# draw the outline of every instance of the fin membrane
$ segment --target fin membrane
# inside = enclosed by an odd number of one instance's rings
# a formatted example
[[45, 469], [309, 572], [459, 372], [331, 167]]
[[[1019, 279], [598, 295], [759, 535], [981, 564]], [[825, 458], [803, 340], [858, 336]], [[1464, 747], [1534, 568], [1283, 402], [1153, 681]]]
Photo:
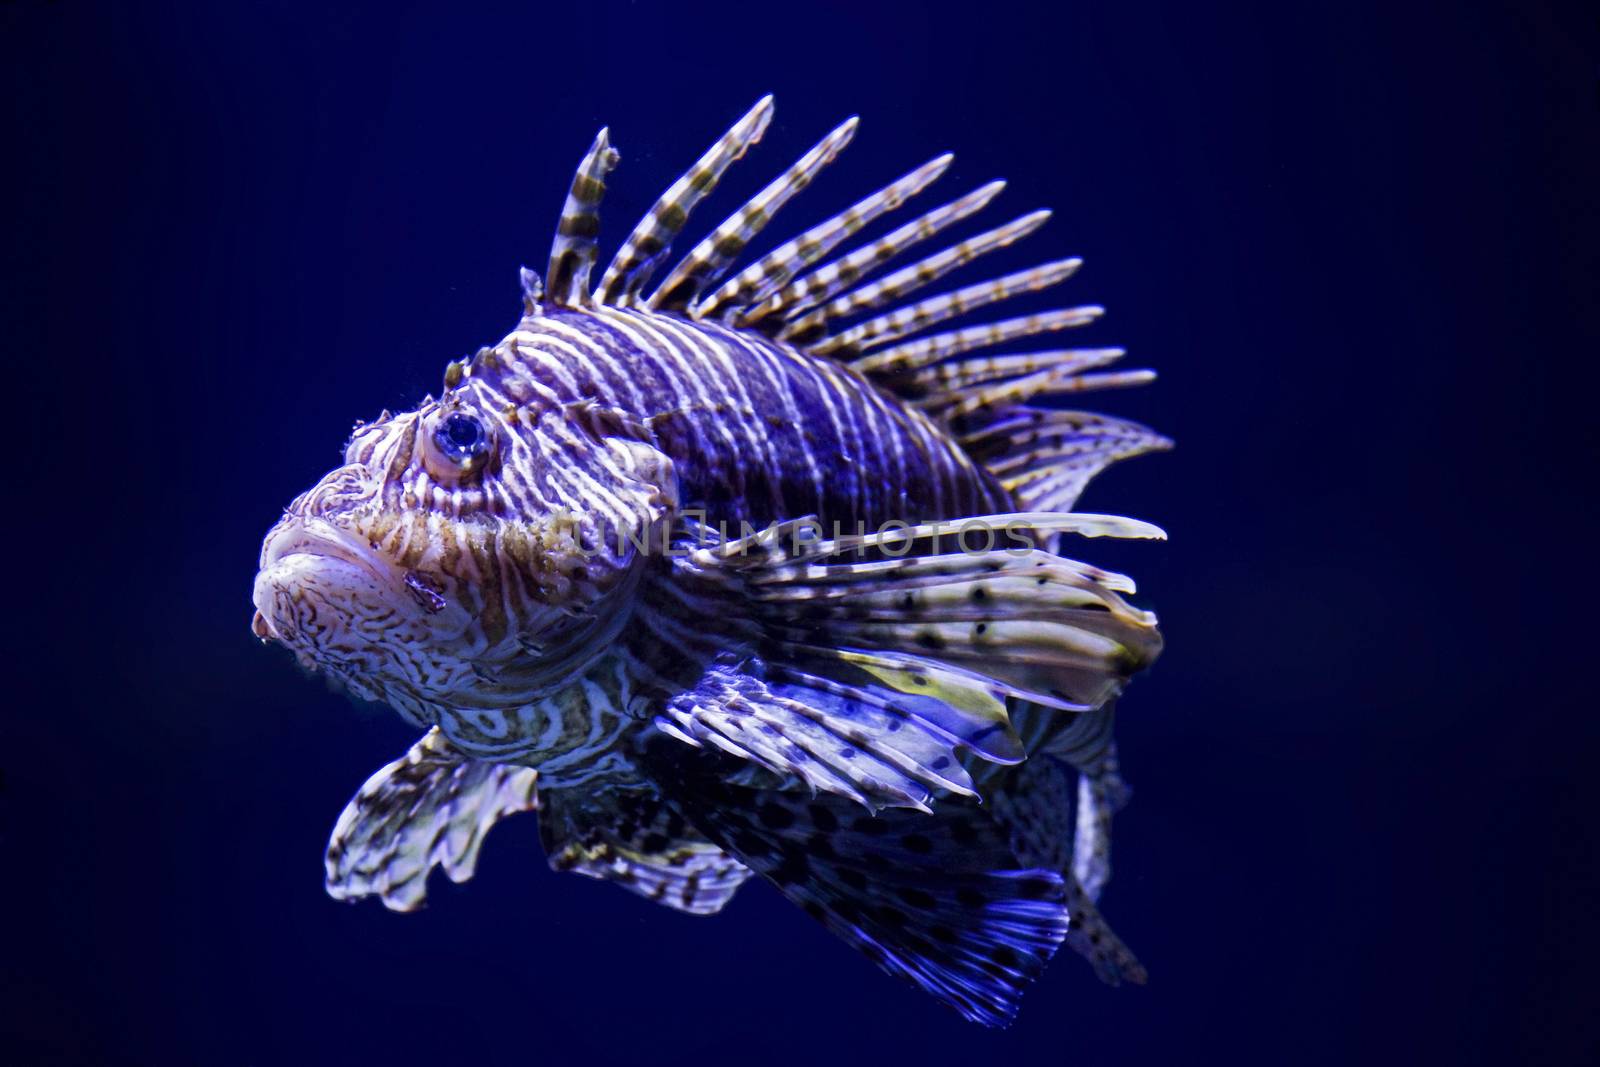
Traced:
[[854, 685], [791, 666], [774, 667], [752, 658], [735, 667], [714, 665], [694, 687], [671, 698], [656, 721], [664, 731], [697, 747], [710, 747], [757, 764], [781, 778], [793, 776], [810, 789], [829, 792], [871, 807], [898, 806], [928, 809], [936, 789], [971, 795], [971, 780], [956, 756], [960, 743], [940, 720], [952, 717], [944, 705], [887, 694], [868, 679]]
[[[913, 248], [984, 208], [1005, 186], [996, 180], [850, 251], [838, 252], [845, 240], [924, 190], [949, 167], [951, 156], [940, 156], [763, 256], [709, 295], [783, 206], [804, 190], [851, 143], [857, 119], [848, 119], [702, 239], [647, 296], [646, 288], [699, 203], [712, 194], [727, 170], [761, 140], [772, 119], [773, 101], [763, 97], [660, 197], [631, 232], [605, 271], [592, 297], [586, 290], [597, 255], [598, 206], [617, 155], [603, 129], [580, 166], [561, 216], [542, 296], [532, 275], [524, 273], [525, 310], [533, 314], [542, 298], [566, 306], [637, 306], [754, 329], [815, 355], [839, 359], [953, 430], [979, 429], [999, 419], [1050, 415], [1026, 405], [1029, 398], [1143, 384], [1154, 378], [1149, 370], [1093, 375], [1078, 373], [1108, 350], [1049, 352], [1023, 356], [967, 355], [1023, 338], [1091, 324], [1104, 310], [1093, 305], [1046, 311], [925, 336], [937, 324], [1055, 285], [1073, 275], [1082, 263], [1077, 258], [1058, 260], [907, 303], [912, 294], [944, 276], [1032, 234], [1050, 217], [1043, 209], [961, 240], [874, 281], [872, 276]], [[1089, 479], [1111, 461], [1170, 446], [1165, 439], [1135, 426], [1140, 439], [1106, 447], [1050, 441], [1022, 453], [1028, 470], [1010, 476], [1029, 484], [1016, 490], [1021, 505], [1031, 510], [1067, 509]], [[995, 373], [1009, 359], [1016, 371]]]
[[1036, 408], [1020, 404], [991, 419], [957, 418], [951, 423], [958, 440], [974, 460], [985, 465], [1025, 509], [1062, 510], [1072, 507], [1091, 478], [1117, 460], [1172, 447], [1170, 440], [1138, 424], [1085, 412]]
[[695, 823], [809, 914], [885, 970], [920, 987], [968, 1019], [992, 1026], [1005, 1026], [1014, 1018], [1022, 991], [1039, 975], [1068, 931], [1069, 912], [1065, 880], [1054, 871], [1031, 868], [1018, 859], [1001, 828], [971, 799], [929, 815], [901, 809], [870, 814], [838, 797], [729, 786], [702, 757], [698, 770], [682, 770], [697, 754], [680, 749], [667, 755], [677, 766], [661, 772], [676, 781], [672, 794]]
[[609, 881], [637, 895], [690, 914], [709, 915], [720, 911], [752, 872], [690, 826], [653, 791], [618, 791], [599, 796], [562, 789], [546, 792], [540, 818], [541, 835], [551, 868]]
[[[785, 524], [675, 560], [679, 589], [698, 589], [694, 618], [732, 617], [755, 631], [696, 683], [667, 702], [657, 721], [664, 731], [693, 745], [710, 745], [827, 791], [872, 805], [927, 807], [935, 789], [971, 794], [973, 783], [958, 758], [969, 754], [996, 763], [1017, 763], [1026, 752], [1009, 719], [1007, 700], [1028, 700], [1066, 711], [1090, 711], [1114, 697], [1130, 675], [1153, 660], [1161, 647], [1154, 616], [1129, 605], [1117, 592], [1132, 588], [1127, 579], [1035, 549], [939, 550], [958, 523], [829, 540], [799, 541], [800, 524]], [[1034, 535], [1069, 531], [1094, 536], [1160, 536], [1160, 530], [1131, 520], [1088, 515], [1016, 514], [980, 520], [996, 541], [1010, 528]], [[902, 543], [930, 553], [883, 558], [880, 551]]]
[[376, 894], [389, 909], [410, 912], [424, 903], [428, 873], [437, 865], [456, 883], [466, 882], [473, 874], [484, 836], [501, 817], [538, 808], [537, 772], [528, 768], [471, 760], [452, 750], [437, 728], [433, 728], [402, 757], [376, 772], [344, 809], [332, 833], [325, 858], [326, 889], [335, 899], [351, 901]]
[[1067, 771], [1048, 755], [1038, 754], [1010, 773], [1006, 781], [992, 792], [989, 805], [996, 819], [1005, 826], [1013, 849], [1022, 860], [1062, 873], [1066, 904], [1070, 914], [1067, 944], [1091, 963], [1101, 980], [1115, 986], [1124, 981], [1143, 985], [1147, 977], [1145, 969], [1107, 923], [1076, 872], [1079, 829], [1083, 824], [1081, 808], [1075, 812], [1074, 791]]

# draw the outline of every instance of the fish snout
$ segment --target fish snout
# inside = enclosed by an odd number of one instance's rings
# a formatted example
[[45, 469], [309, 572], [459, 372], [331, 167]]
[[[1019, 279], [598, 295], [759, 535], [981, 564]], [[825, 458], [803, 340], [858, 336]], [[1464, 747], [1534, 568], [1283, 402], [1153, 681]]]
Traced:
[[332, 655], [340, 655], [368, 616], [379, 613], [396, 596], [396, 576], [374, 547], [358, 536], [318, 517], [290, 514], [266, 536], [253, 591], [252, 633], [264, 642], [276, 641], [289, 645], [304, 662], [319, 663]]

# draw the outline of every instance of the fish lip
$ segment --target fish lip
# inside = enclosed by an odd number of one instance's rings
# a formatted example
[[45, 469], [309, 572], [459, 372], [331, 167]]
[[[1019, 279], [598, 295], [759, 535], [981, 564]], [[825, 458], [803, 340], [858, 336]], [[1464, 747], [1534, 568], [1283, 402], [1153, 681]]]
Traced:
[[271, 642], [282, 638], [274, 625], [270, 609], [274, 585], [272, 573], [281, 562], [295, 555], [309, 555], [338, 560], [362, 570], [383, 586], [392, 585], [395, 571], [370, 544], [327, 521], [316, 517], [290, 514], [269, 534], [264, 544], [253, 597], [255, 609], [251, 624], [252, 633], [262, 642]]
[[262, 572], [269, 570], [288, 556], [299, 554], [317, 555], [339, 559], [359, 567], [378, 579], [387, 582], [393, 574], [393, 569], [368, 542], [323, 519], [313, 516], [295, 516], [272, 533], [264, 547], [260, 568]]

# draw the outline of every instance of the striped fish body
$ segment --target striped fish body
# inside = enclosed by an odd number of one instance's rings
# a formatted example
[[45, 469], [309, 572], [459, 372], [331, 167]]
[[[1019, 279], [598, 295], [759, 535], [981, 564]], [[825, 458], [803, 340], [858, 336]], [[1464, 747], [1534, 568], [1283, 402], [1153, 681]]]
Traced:
[[[672, 314], [635, 309], [549, 310], [527, 319], [493, 351], [493, 358], [474, 360], [461, 385], [481, 408], [538, 420], [541, 414], [592, 421], [598, 432], [635, 432], [672, 460], [682, 509], [703, 510], [709, 525], [736, 529], [813, 516], [827, 529], [874, 529], [890, 520], [918, 522], [1007, 511], [1014, 505], [1008, 493], [933, 421], [848, 367], [754, 333]], [[534, 508], [549, 508], [554, 501], [531, 501]]]
[[[363, 697], [384, 701], [427, 732], [407, 754], [372, 775], [338, 820], [325, 861], [329, 893], [407, 910], [421, 904], [430, 870], [470, 878], [483, 836], [502, 817], [534, 809], [551, 862], [687, 912], [712, 914], [757, 873], [867, 957], [976, 1021], [1001, 1026], [1059, 944], [1071, 944], [1106, 981], [1143, 980], [1143, 970], [1095, 910], [1109, 870], [1110, 816], [1125, 799], [1112, 732], [1117, 697], [1162, 646], [1154, 615], [1129, 603], [1130, 579], [1056, 553], [1064, 537], [1161, 537], [1148, 523], [1072, 511], [1086, 482], [1111, 463], [1170, 443], [1133, 423], [1036, 400], [1146, 383], [1149, 371], [1105, 371], [1120, 349], [987, 350], [1094, 322], [1099, 307], [1075, 307], [962, 325], [979, 308], [1064, 282], [1080, 265], [1068, 259], [910, 300], [917, 291], [1038, 229], [1049, 213], [1036, 210], [899, 267], [898, 258], [983, 209], [1004, 185], [993, 181], [874, 237], [857, 238], [939, 179], [951, 158], [938, 156], [734, 273], [733, 266], [764, 225], [850, 143], [857, 121], [843, 123], [701, 240], [652, 286], [692, 211], [768, 128], [771, 98], [758, 103], [659, 198], [594, 284], [600, 202], [618, 157], [603, 129], [578, 166], [543, 279], [523, 269], [523, 318], [503, 341], [448, 366], [440, 398], [357, 427], [341, 465], [292, 503], [263, 546], [253, 630]], [[977, 547], [951, 533], [978, 526]]]

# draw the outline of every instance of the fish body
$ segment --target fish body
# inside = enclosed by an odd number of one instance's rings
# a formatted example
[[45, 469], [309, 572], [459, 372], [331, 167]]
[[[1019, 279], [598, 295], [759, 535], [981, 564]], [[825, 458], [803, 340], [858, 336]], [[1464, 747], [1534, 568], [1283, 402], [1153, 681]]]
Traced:
[[870, 958], [981, 1023], [1009, 1022], [1023, 988], [1065, 940], [1112, 982], [1144, 973], [1094, 909], [1108, 869], [1110, 815], [1124, 796], [1110, 731], [1124, 683], [1160, 652], [1155, 616], [1127, 603], [1130, 580], [1056, 553], [1063, 536], [1161, 536], [1146, 523], [1070, 511], [1087, 479], [1112, 461], [1169, 444], [1134, 423], [1034, 403], [1038, 397], [1143, 383], [1149, 372], [1098, 372], [1122, 354], [1113, 348], [970, 354], [1094, 321], [1100, 309], [1086, 306], [940, 330], [979, 307], [1064, 281], [1079, 265], [1071, 259], [911, 301], [910, 293], [1038, 228], [1038, 211], [895, 269], [896, 257], [984, 207], [1000, 189], [993, 182], [842, 254], [838, 247], [938, 179], [950, 157], [937, 158], [727, 278], [747, 242], [854, 137], [850, 119], [717, 228], [646, 292], [691, 211], [767, 127], [770, 97], [741, 119], [651, 208], [593, 287], [599, 202], [617, 156], [602, 130], [572, 184], [544, 280], [523, 271], [524, 315], [505, 339], [447, 367], [441, 397], [356, 428], [341, 465], [293, 503], [263, 545], [254, 630], [364, 698], [383, 701], [426, 732], [411, 751], [370, 778], [338, 821], [327, 855], [328, 890], [342, 900], [374, 895], [400, 911], [420, 905], [433, 867], [464, 881], [488, 829], [508, 814], [535, 809], [553, 866], [594, 876], [690, 913], [712, 914], [757, 873]]

